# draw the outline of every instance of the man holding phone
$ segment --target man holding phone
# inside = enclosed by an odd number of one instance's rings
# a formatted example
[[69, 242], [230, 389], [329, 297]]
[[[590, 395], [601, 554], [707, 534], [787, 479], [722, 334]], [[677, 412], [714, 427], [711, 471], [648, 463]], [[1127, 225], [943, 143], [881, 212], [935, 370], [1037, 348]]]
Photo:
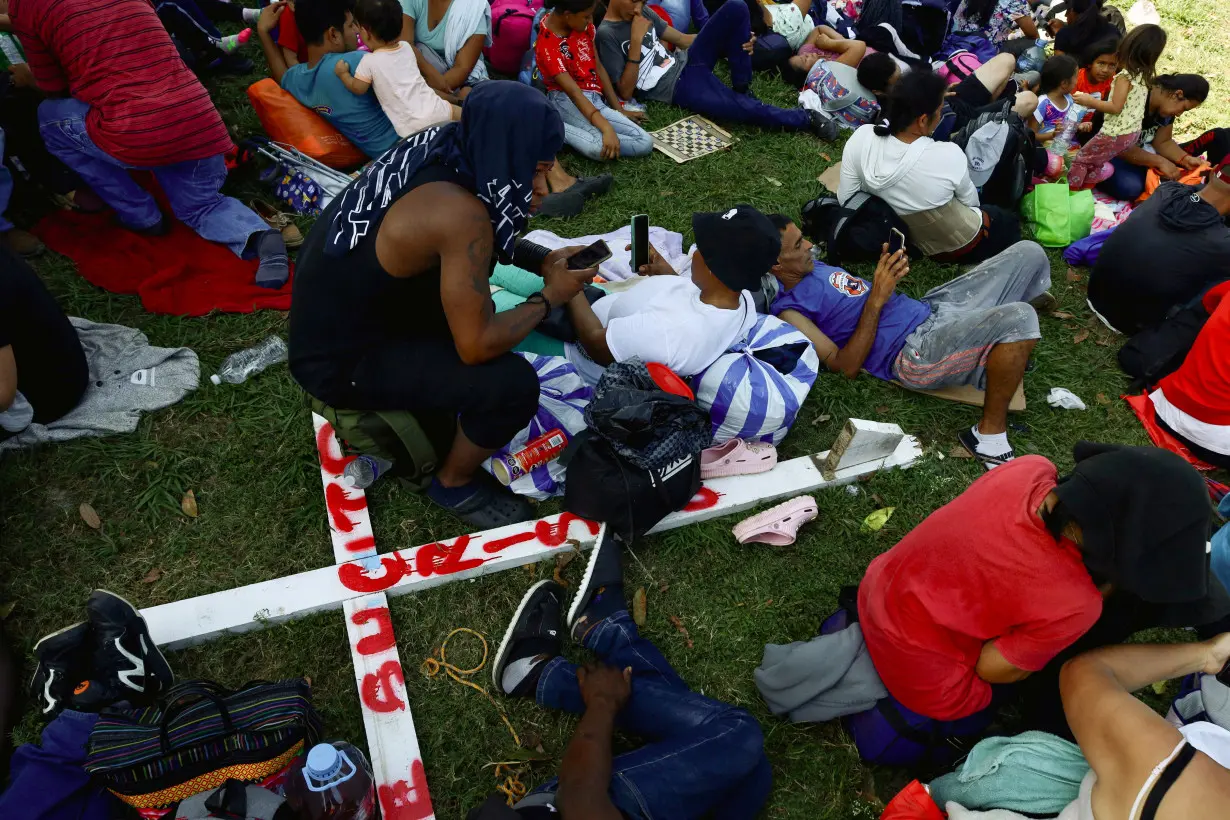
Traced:
[[1015, 457], [1006, 433], [1008, 405], [1020, 382], [1040, 332], [1035, 306], [1055, 303], [1050, 293], [1050, 263], [1041, 247], [1034, 242], [1019, 242], [952, 281], [932, 289], [920, 301], [896, 292], [897, 285], [910, 271], [901, 238], [888, 237], [871, 283], [840, 269], [812, 259], [812, 245], [789, 217], [771, 216], [781, 235], [780, 255], [771, 270], [781, 287], [769, 311], [802, 331], [811, 340], [825, 368], [853, 379], [861, 371], [920, 391], [967, 384], [985, 391], [982, 417], [977, 425], [958, 434], [959, 442], [989, 469]]
[[640, 273], [653, 277], [626, 291], [601, 298], [591, 306], [583, 293], [572, 298], [567, 308], [579, 341], [566, 346], [566, 356], [589, 383], [595, 384], [608, 364], [633, 358], [664, 364], [685, 379], [702, 371], [746, 335], [758, 317], [751, 291], [759, 289], [761, 277], [777, 257], [780, 241], [772, 221], [750, 205], [738, 205], [720, 213], [694, 213], [692, 221], [697, 249], [692, 258], [691, 277], [677, 276], [666, 261], [654, 253]]

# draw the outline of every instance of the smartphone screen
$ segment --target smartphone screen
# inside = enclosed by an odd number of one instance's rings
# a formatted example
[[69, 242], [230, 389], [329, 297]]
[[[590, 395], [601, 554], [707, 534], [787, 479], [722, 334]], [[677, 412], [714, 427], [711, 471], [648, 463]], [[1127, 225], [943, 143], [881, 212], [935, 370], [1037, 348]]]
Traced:
[[631, 268], [634, 273], [639, 272], [642, 266], [647, 265], [649, 261], [649, 223], [647, 214], [633, 216], [631, 222]]
[[567, 259], [567, 267], [571, 270], [584, 270], [597, 267], [603, 262], [611, 258], [612, 254], [606, 242], [602, 240], [598, 240], [589, 246], [576, 253]]
[[890, 230], [890, 236], [888, 246], [888, 252], [891, 255], [904, 248], [906, 243], [904, 234], [899, 230], [894, 228]]

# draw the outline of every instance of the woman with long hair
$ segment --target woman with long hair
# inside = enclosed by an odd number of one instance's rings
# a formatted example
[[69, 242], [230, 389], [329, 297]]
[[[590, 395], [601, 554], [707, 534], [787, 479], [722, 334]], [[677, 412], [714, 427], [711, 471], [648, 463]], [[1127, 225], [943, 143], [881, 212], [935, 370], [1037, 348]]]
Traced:
[[971, 34], [980, 36], [997, 45], [1004, 43], [1015, 28], [1019, 28], [1031, 41], [1039, 36], [1037, 27], [1032, 16], [1028, 0], [964, 0], [954, 13], [951, 30], [953, 34]]

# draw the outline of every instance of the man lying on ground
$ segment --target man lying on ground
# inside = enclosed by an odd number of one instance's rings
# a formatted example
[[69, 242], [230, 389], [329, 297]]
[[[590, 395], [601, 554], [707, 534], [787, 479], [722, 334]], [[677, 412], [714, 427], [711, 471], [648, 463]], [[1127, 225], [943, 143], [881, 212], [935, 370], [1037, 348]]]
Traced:
[[[478, 530], [534, 518], [532, 507], [478, 469], [481, 463], [527, 425], [538, 409], [539, 385], [533, 366], [512, 351], [552, 310], [572, 298], [597, 271], [569, 271], [564, 260], [578, 249], [517, 248], [516, 264], [543, 275], [546, 287], [515, 308], [495, 314], [488, 280], [496, 259], [513, 262], [515, 240], [546, 191], [545, 177], [563, 143], [563, 122], [542, 93], [516, 82], [487, 81], [470, 93], [460, 121], [419, 132], [376, 161], [323, 211], [299, 251], [290, 318], [290, 369], [307, 393], [335, 408], [441, 414], [457, 422], [454, 440], [425, 494]], [[307, 0], [299, 0], [297, 11], [303, 25]]]
[[1132, 693], [1150, 685], [1196, 673], [1219, 674], [1230, 660], [1230, 633], [1206, 642], [1166, 645], [1128, 645], [1108, 647], [1086, 653], [1065, 664], [1060, 679], [1063, 706], [1080, 749], [1092, 769], [1083, 782], [1077, 801], [1065, 809], [1058, 820], [1112, 820], [1116, 818], [1139, 818], [1143, 820], [1212, 820], [1223, 817], [1230, 802], [1230, 731], [1210, 721], [1196, 721], [1177, 729]]
[[782, 287], [769, 311], [798, 328], [812, 341], [824, 366], [854, 379], [861, 369], [882, 380], [896, 380], [915, 390], [967, 385], [986, 391], [981, 421], [958, 435], [961, 444], [990, 469], [1015, 457], [1006, 435], [1008, 407], [1041, 332], [1033, 304], [1051, 305], [1049, 259], [1037, 243], [1022, 241], [916, 300], [895, 291], [909, 269], [903, 250], [889, 256], [886, 245], [871, 283], [811, 258], [811, 244], [788, 217], [773, 215], [782, 238], [780, 254], [771, 271]]
[[260, 257], [256, 283], [279, 288], [290, 275], [283, 236], [242, 203], [219, 192], [227, 174], [224, 156], [233, 143], [205, 88], [184, 63], [148, 0], [119, 0], [107, 4], [104, 14], [91, 0], [12, 0], [8, 9], [14, 31], [22, 42], [39, 89], [51, 96], [39, 106], [40, 129], [49, 151], [75, 172], [116, 212], [120, 223], [131, 230], [151, 235], [164, 234], [169, 226], [153, 196], [131, 178], [130, 169], [152, 170], [176, 217], [207, 240], [223, 244], [242, 258]]
[[[772, 774], [758, 722], [746, 711], [692, 692], [654, 645], [640, 636], [626, 607], [619, 541], [608, 534], [594, 547], [582, 586], [577, 591], [565, 621], [562, 613], [564, 590], [556, 581], [542, 581], [529, 591], [512, 619], [493, 665], [493, 682], [508, 696], [534, 698], [538, 704], [583, 715], [560, 763], [559, 776], [543, 784], [509, 809], [499, 795], [469, 814], [470, 820], [549, 818], [600, 820], [667, 818], [682, 820], [705, 817], [752, 818], [761, 810], [771, 788]], [[601, 663], [578, 667], [561, 657], [564, 629], [574, 641], [597, 654]], [[649, 742], [638, 749], [613, 757], [612, 736], [617, 721], [621, 731], [637, 734]]]
[[[828, 141], [837, 138], [837, 126], [816, 112], [778, 108], [759, 101], [750, 92], [752, 39], [749, 6], [742, 0], [727, 0], [695, 35], [682, 33], [669, 26], [640, 0], [611, 0], [596, 36], [598, 54], [621, 99], [654, 100], [673, 104], [714, 119], [776, 129], [811, 130]], [[724, 56], [729, 63], [733, 88], [724, 84], [714, 73], [715, 64]], [[668, 52], [664, 42], [676, 46], [676, 51]]]
[[1225, 221], [1230, 212], [1230, 164], [1224, 161], [1200, 190], [1178, 183], [1166, 182], [1107, 238], [1090, 275], [1088, 305], [1112, 328], [1129, 335], [1163, 320], [1172, 308], [1190, 303], [1216, 284], [1230, 278], [1230, 230]]
[[1062, 734], [1065, 729], [1056, 680], [1061, 663], [1082, 651], [1124, 641], [1137, 631], [1150, 628], [1198, 626], [1223, 619], [1230, 608], [1225, 589], [1210, 571], [1206, 547], [1211, 516], [1203, 478], [1178, 455], [1153, 447], [1123, 447], [1082, 442], [1075, 447], [1073, 473], [1060, 478], [1053, 463], [1037, 455], [1024, 456], [981, 477], [953, 501], [931, 514], [891, 549], [873, 561], [859, 586], [857, 613], [867, 648], [885, 688], [900, 706], [935, 723], [915, 727], [924, 734], [932, 725], [942, 738], [947, 722], [989, 720], [1009, 696], [1019, 702], [1026, 727]]
[[319, 114], [371, 158], [378, 157], [398, 142], [398, 135], [375, 94], [356, 95], [349, 91], [335, 71], [338, 61], [346, 62], [352, 75], [366, 53], [357, 51], [358, 29], [353, 17], [349, 0], [296, 0], [295, 19], [299, 31], [307, 44], [308, 60], [288, 67], [280, 47], [274, 43], [271, 33], [278, 23], [286, 4], [284, 0], [278, 0], [262, 10], [257, 29], [272, 78], [301, 103]]
[[692, 220], [697, 249], [692, 257], [690, 277], [680, 276], [655, 252], [650, 267], [640, 272], [653, 277], [623, 292], [606, 296], [591, 305], [582, 293], [569, 302], [569, 313], [579, 342], [566, 345], [566, 355], [586, 381], [596, 384], [607, 364], [634, 358], [662, 363], [684, 378], [700, 373], [745, 336], [758, 318], [752, 292], [759, 288], [762, 272], [772, 265], [779, 248], [778, 234], [767, 217], [749, 205], [738, 205], [723, 213], [695, 213]]

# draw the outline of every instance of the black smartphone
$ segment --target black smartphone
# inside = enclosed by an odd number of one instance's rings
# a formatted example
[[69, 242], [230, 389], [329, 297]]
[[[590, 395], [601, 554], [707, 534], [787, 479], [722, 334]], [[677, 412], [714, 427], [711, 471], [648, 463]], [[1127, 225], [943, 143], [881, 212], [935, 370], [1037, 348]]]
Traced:
[[905, 248], [906, 242], [905, 236], [899, 229], [893, 228], [890, 231], [890, 236], [888, 246], [888, 252], [890, 256], [896, 253], [896, 252]]
[[569, 270], [579, 271], [597, 267], [612, 257], [612, 253], [605, 240], [599, 240], [567, 258], [566, 263]]
[[644, 214], [632, 216], [631, 225], [631, 270], [638, 274], [641, 268], [649, 263], [649, 223], [648, 216]]

